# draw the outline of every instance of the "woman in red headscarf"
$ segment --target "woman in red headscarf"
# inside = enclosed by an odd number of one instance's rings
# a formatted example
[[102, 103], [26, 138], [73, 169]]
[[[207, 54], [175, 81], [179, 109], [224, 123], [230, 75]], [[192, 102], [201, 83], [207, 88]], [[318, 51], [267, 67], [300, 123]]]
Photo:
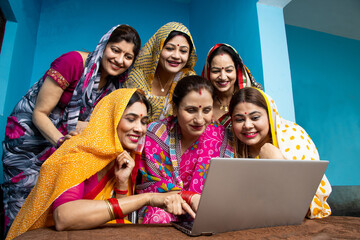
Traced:
[[209, 52], [207, 58], [205, 65], [203, 69], [202, 76], [211, 81], [215, 89], [213, 111], [213, 118], [225, 127], [229, 127], [231, 124], [229, 112], [229, 105], [231, 98], [235, 92], [242, 88], [252, 86], [262, 89], [262, 85], [255, 81], [248, 68], [243, 63], [242, 59], [234, 48], [227, 44], [220, 43], [212, 47]]

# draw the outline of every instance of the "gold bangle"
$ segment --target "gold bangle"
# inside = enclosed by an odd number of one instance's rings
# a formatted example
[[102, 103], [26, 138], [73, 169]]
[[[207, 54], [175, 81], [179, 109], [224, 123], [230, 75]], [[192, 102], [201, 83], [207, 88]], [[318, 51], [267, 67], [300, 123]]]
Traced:
[[115, 219], [115, 214], [112, 206], [110, 202], [106, 199], [105, 201], [107, 205], [108, 210], [111, 220]]

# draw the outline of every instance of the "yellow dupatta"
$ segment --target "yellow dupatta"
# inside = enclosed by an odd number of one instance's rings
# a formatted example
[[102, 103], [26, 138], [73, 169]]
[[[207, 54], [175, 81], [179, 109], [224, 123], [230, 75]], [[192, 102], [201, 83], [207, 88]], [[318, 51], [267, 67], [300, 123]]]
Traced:
[[[136, 89], [118, 89], [101, 100], [96, 106], [93, 112], [87, 127], [82, 133], [68, 140], [50, 157], [42, 165], [37, 183], [26, 200], [14, 221], [10, 229], [6, 239], [12, 239], [31, 229], [54, 225], [50, 206], [57, 197], [70, 188], [76, 186], [104, 168], [120, 154], [123, 150], [117, 134], [117, 126], [130, 99]], [[112, 192], [115, 181], [113, 180], [108, 182], [100, 194], [96, 196], [95, 200], [107, 199], [111, 197]]]
[[[273, 99], [262, 91], [256, 88], [253, 88], [260, 92], [264, 97], [267, 103], [268, 113], [270, 125], [271, 136], [274, 146], [278, 147], [285, 158], [289, 160], [320, 160], [317, 149], [310, 137], [302, 127], [295, 123], [284, 119], [279, 115], [276, 104]], [[328, 216], [331, 214], [331, 210], [327, 202], [327, 200], [332, 190], [331, 186], [326, 176], [324, 175], [313, 199], [311, 203], [309, 213], [308, 211], [307, 217], [312, 218], [323, 218]]]
[[[175, 22], [170, 22], [161, 27], [148, 41], [141, 50], [127, 79], [123, 87], [134, 88], [138, 88], [144, 91], [152, 106], [152, 115], [149, 120], [150, 122], [162, 119], [172, 114], [171, 103], [173, 92], [176, 85], [177, 81], [188, 75], [196, 75], [193, 69], [196, 63], [197, 57], [194, 43], [190, 32], [183, 24]], [[152, 83], [159, 60], [161, 51], [163, 48], [164, 43], [169, 34], [175, 30], [187, 34], [190, 38], [193, 45], [193, 49], [190, 55], [187, 63], [174, 79], [167, 96], [159, 96], [151, 95]]]

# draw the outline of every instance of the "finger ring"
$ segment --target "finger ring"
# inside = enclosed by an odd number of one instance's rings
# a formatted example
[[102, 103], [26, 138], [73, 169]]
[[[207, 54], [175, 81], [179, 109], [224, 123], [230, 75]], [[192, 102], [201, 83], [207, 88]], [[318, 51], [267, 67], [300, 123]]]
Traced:
[[129, 164], [129, 160], [126, 160], [126, 164]]

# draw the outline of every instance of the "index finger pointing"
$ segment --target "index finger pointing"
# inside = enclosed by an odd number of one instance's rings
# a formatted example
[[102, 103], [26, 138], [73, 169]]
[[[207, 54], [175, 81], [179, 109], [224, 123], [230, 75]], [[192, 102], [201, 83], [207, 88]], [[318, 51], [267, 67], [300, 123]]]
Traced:
[[196, 214], [195, 213], [189, 205], [185, 202], [184, 202], [180, 205], [182, 205], [182, 207], [191, 217], [195, 219]]

